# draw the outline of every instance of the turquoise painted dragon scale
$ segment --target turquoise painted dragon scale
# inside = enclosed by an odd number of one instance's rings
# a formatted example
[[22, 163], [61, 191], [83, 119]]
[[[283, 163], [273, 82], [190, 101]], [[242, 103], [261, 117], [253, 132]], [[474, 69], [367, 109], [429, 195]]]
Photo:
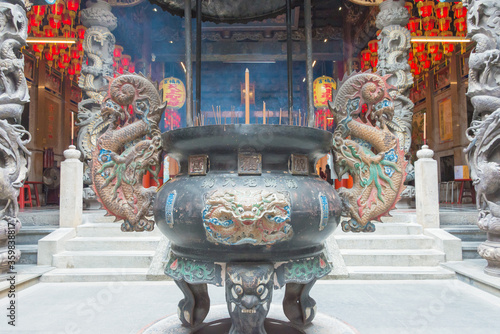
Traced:
[[349, 219], [342, 222], [343, 231], [362, 232], [374, 232], [375, 226], [370, 220], [378, 220], [394, 208], [404, 188], [403, 183], [406, 177], [405, 171], [407, 162], [397, 136], [391, 132], [387, 124], [391, 121], [394, 115], [394, 103], [390, 93], [397, 88], [386, 83], [389, 76], [382, 76], [377, 73], [366, 72], [350, 74], [341, 82], [333, 103], [329, 105], [334, 117], [337, 127], [334, 133], [333, 148], [336, 154], [336, 169], [339, 176], [347, 172], [354, 178], [354, 187], [350, 189], [342, 188], [339, 193], [343, 200], [344, 213]]
[[156, 192], [156, 187], [144, 188], [141, 183], [145, 172], [150, 171], [156, 179], [159, 168], [159, 156], [161, 152], [161, 135], [158, 123], [167, 104], [162, 104], [160, 95], [152, 83], [142, 76], [133, 74], [125, 74], [114, 78], [108, 78], [109, 82], [108, 93], [101, 106], [101, 114], [104, 120], [109, 120], [110, 125], [104, 133], [98, 138], [96, 147], [92, 155], [92, 179], [95, 191], [100, 202], [110, 215], [116, 216], [116, 220], [124, 220], [121, 227], [122, 231], [151, 231], [154, 227], [154, 221], [152, 217], [152, 205]]

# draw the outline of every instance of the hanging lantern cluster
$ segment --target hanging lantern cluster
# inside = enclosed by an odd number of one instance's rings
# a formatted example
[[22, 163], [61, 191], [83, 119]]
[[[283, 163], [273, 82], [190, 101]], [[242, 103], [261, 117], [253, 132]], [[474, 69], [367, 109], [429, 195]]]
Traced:
[[72, 81], [75, 76], [79, 76], [81, 72], [83, 55], [83, 41], [86, 29], [79, 21], [80, 0], [57, 0], [53, 5], [33, 6], [27, 14], [28, 20], [28, 34], [30, 37], [51, 38], [57, 37], [76, 40], [76, 43], [39, 43], [31, 44], [31, 50], [35, 55], [37, 59], [41, 59], [42, 56], [46, 59], [49, 66], [69, 75]]
[[[409, 12], [411, 17], [407, 26], [412, 36], [425, 36], [429, 37], [434, 36], [449, 37], [454, 36], [465, 37], [467, 33], [467, 26], [466, 22], [467, 10], [460, 1], [455, 3], [424, 0], [414, 0], [414, 3], [410, 2], [405, 2], [405, 7]], [[412, 43], [412, 49], [410, 53], [409, 62], [413, 75], [418, 76], [427, 71], [432, 67], [447, 59], [455, 50], [455, 43], [442, 43], [422, 42], [420, 43]]]
[[113, 65], [114, 71], [119, 73], [122, 74], [126, 71], [130, 73], [134, 73], [135, 71], [135, 65], [130, 55], [127, 55], [123, 53], [124, 48], [116, 44], [113, 53], [113, 61], [114, 59]]
[[[360, 56], [360, 62], [362, 71], [364, 71], [371, 70], [375, 72], [377, 68], [378, 62], [378, 42], [380, 42], [376, 39], [369, 42], [368, 43], [368, 48], [361, 51]], [[378, 31], [377, 36], [379, 33]]]

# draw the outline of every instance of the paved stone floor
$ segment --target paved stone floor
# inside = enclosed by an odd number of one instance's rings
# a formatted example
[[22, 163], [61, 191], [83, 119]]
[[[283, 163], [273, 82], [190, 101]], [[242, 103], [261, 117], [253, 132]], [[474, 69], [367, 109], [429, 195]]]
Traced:
[[[500, 333], [500, 298], [494, 296], [457, 280], [441, 280], [437, 281], [320, 281], [313, 289], [311, 295], [317, 300], [318, 311], [341, 319], [358, 329], [361, 334], [378, 333], [382, 334], [431, 333], [448, 334], [496, 334]], [[183, 296], [173, 282], [110, 282], [106, 283], [40, 283], [19, 292], [16, 305], [16, 328], [8, 326], [6, 315], [0, 317], [0, 333], [97, 333], [118, 334], [135, 333], [145, 326], [160, 318], [176, 312], [176, 305]], [[210, 293], [213, 305], [224, 303], [224, 288], [210, 287]], [[277, 308], [283, 296], [282, 291], [275, 291], [274, 300]], [[8, 299], [4, 298], [0, 302], [0, 308], [5, 315]]]

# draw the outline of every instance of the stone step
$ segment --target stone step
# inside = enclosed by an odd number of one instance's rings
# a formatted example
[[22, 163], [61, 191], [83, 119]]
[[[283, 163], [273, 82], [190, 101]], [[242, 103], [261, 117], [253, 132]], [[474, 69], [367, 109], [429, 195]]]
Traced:
[[463, 241], [475, 241], [482, 242], [487, 239], [486, 232], [480, 230], [477, 225], [455, 225], [451, 226], [447, 226], [445, 227], [441, 226], [444, 230], [453, 235], [459, 238]]
[[349, 275], [347, 279], [368, 280], [411, 280], [434, 279], [451, 279], [455, 277], [455, 273], [438, 266], [416, 266], [412, 267], [400, 266], [357, 266], [353, 267], [347, 267]]
[[154, 255], [155, 251], [132, 251], [66, 251], [53, 255], [53, 266], [59, 268], [148, 268]]
[[141, 237], [128, 237], [126, 233], [123, 233], [124, 236], [116, 237], [77, 237], [66, 242], [65, 247], [66, 251], [84, 251], [88, 250], [97, 251], [125, 251], [129, 250], [148, 251], [155, 251], [155, 250], [161, 237], [148, 237], [146, 233], [143, 233]]
[[[57, 268], [42, 276], [40, 280], [42, 282], [97, 282], [120, 281], [143, 281], [147, 280], [147, 276], [148, 268], [75, 268], [71, 269], [61, 268]], [[168, 278], [165, 274], [166, 281]]]
[[43, 207], [31, 208], [19, 211], [18, 217], [22, 223], [23, 228], [30, 226], [37, 226], [41, 227], [46, 226], [59, 226], [59, 206], [45, 206]]
[[483, 242], [469, 241], [464, 242], [464, 240], [462, 243], [462, 256], [464, 260], [469, 259], [481, 259], [482, 257], [478, 254], [477, 250], [478, 246]]
[[356, 266], [436, 266], [445, 261], [445, 254], [440, 251], [432, 249], [415, 250], [401, 249], [387, 249], [375, 250], [353, 249], [340, 249], [343, 258], [347, 267]]
[[16, 245], [28, 245], [37, 244], [40, 239], [51, 233], [59, 227], [57, 226], [23, 226], [19, 231], [16, 237]]
[[121, 222], [111, 223], [107, 223], [88, 223], [81, 225], [77, 227], [77, 237], [144, 237], [159, 236], [162, 234], [157, 227], [151, 232], [124, 232], [120, 230]]
[[373, 235], [366, 233], [365, 234], [357, 235], [352, 234], [335, 236], [340, 249], [431, 249], [434, 243], [434, 239], [428, 236], [420, 235]]
[[416, 223], [396, 223], [388, 222], [386, 223], [375, 223], [376, 231], [372, 233], [361, 233], [343, 232], [340, 227], [336, 229], [335, 234], [338, 235], [347, 235], [345, 234], [354, 235], [364, 235], [362, 234], [371, 235], [421, 235], [423, 232], [422, 226]]
[[25, 265], [32, 264], [37, 264], [37, 252], [38, 248], [36, 244], [34, 245], [16, 245], [16, 248], [20, 250], [21, 251], [21, 255], [20, 260], [16, 263], [19, 264]]
[[440, 211], [440, 224], [441, 228], [446, 227], [449, 225], [475, 225], [478, 220], [478, 212], [473, 209], [466, 211], [452, 211], [448, 212], [444, 211]]

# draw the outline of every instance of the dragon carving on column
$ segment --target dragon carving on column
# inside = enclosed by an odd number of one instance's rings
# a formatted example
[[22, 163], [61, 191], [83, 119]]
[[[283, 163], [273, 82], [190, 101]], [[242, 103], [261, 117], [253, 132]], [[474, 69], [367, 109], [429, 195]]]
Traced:
[[17, 199], [21, 188], [26, 178], [29, 167], [31, 154], [26, 147], [31, 138], [30, 134], [20, 123], [25, 104], [29, 102], [29, 93], [24, 74], [24, 57], [20, 49], [26, 45], [27, 31], [28, 27], [25, 8], [22, 1], [0, 1], [0, 273], [5, 273], [20, 257], [20, 251], [9, 247], [7, 251], [7, 242], [11, 240], [21, 227], [21, 223], [17, 216], [19, 208]]
[[397, 88], [388, 84], [387, 80], [390, 75], [382, 76], [378, 73], [352, 73], [341, 82], [333, 103], [329, 105], [337, 125], [333, 138], [333, 147], [336, 154], [336, 162], [335, 167], [339, 176], [347, 172], [354, 178], [354, 187], [350, 189], [341, 188], [339, 194], [343, 200], [344, 212], [350, 219], [342, 222], [343, 231], [362, 232], [371, 232], [375, 231], [375, 226], [370, 220], [379, 219], [393, 209], [405, 187], [403, 184], [405, 180], [407, 163], [404, 151], [400, 146], [399, 139], [388, 126], [394, 115], [394, 107], [393, 98], [391, 94]]
[[474, 107], [473, 119], [467, 133], [470, 144], [466, 150], [472, 180], [476, 190], [476, 202], [479, 212], [478, 225], [481, 230], [487, 232], [488, 240], [478, 247], [478, 253], [489, 262], [485, 269], [486, 273], [496, 276], [500, 276], [500, 226], [500, 25], [500, 3], [496, 0], [468, 0], [468, 23], [469, 37], [476, 42], [476, 49], [470, 54], [469, 64], [470, 68], [468, 94]]
[[[117, 27], [117, 20], [111, 11], [111, 7], [108, 3], [101, 1], [87, 2], [87, 7], [81, 13], [81, 21], [87, 28], [83, 43], [83, 47], [85, 52], [81, 75], [79, 79], [79, 85], [85, 96], [78, 106], [78, 125], [80, 129], [77, 138], [77, 144], [86, 162], [84, 174], [84, 184], [91, 185], [91, 178], [88, 163], [91, 159], [93, 151], [96, 145], [97, 138], [104, 132], [109, 125], [109, 120], [104, 120], [101, 115], [100, 106], [106, 96], [106, 92], [102, 90], [108, 86], [106, 76], [111, 76], [113, 71], [113, 53], [115, 42], [115, 38], [111, 31]], [[84, 188], [84, 201], [90, 204], [90, 200], [94, 198], [91, 188]]]
[[113, 78], [107, 78], [110, 82], [107, 95], [102, 104], [101, 115], [104, 121], [109, 122], [109, 126], [106, 130], [97, 140], [92, 156], [92, 165], [91, 172], [94, 188], [100, 202], [110, 215], [115, 216], [117, 220], [124, 220], [121, 227], [122, 231], [151, 231], [154, 227], [151, 210], [156, 193], [156, 187], [144, 188], [142, 184], [143, 175], [149, 170], [156, 178], [159, 171], [160, 163], [159, 157], [161, 152], [161, 135], [158, 124], [166, 106], [153, 84], [143, 76], [132, 74], [126, 74]]
[[[388, 83], [396, 87], [396, 90], [391, 91], [391, 95], [394, 103], [394, 115], [391, 120], [387, 120], [386, 125], [399, 138], [400, 146], [408, 156], [411, 144], [411, 139], [413, 111], [414, 104], [409, 98], [409, 90], [413, 85], [413, 79], [408, 61], [411, 35], [406, 26], [409, 21], [410, 16], [407, 9], [404, 7], [405, 1], [387, 0], [379, 4], [380, 12], [377, 17], [376, 24], [381, 31], [378, 37], [379, 42], [378, 49], [379, 62], [377, 68], [381, 75], [393, 75], [388, 79]], [[406, 183], [414, 179], [414, 167], [409, 163], [406, 172], [407, 172]], [[407, 198], [414, 197], [414, 186], [408, 186], [403, 193], [402, 196]]]

